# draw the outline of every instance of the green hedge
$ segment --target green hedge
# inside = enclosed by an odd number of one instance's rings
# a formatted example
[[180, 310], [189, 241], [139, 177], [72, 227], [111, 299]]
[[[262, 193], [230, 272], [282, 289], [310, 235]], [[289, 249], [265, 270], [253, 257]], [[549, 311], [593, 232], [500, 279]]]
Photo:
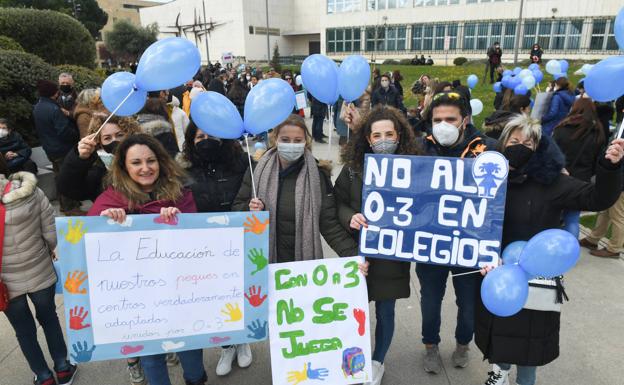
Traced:
[[24, 52], [24, 50], [22, 46], [14, 40], [12, 38], [5, 36], [0, 36], [0, 49], [7, 50], [12, 50]]
[[457, 57], [453, 60], [453, 64], [456, 66], [461, 66], [468, 62], [467, 58], [463, 57]]
[[96, 88], [101, 86], [105, 79], [101, 74], [94, 70], [87, 68], [79, 66], [71, 65], [61, 65], [56, 67], [58, 73], [64, 72], [71, 73], [73, 78], [75, 82], [75, 87], [77, 90], [81, 90], [85, 88]]
[[91, 68], [95, 67], [95, 42], [86, 28], [79, 22], [67, 15], [54, 11], [12, 8], [0, 8], [0, 35], [8, 36], [21, 45], [25, 51], [36, 55], [53, 65], [72, 64]]

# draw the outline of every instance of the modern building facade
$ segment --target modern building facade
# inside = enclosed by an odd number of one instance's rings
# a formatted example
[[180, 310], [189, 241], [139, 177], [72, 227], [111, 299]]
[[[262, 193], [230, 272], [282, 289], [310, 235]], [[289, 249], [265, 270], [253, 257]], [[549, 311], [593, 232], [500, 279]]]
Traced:
[[[521, 0], [229, 0], [177, 0], [163, 5], [140, 10], [141, 23], [145, 25], [155, 22], [159, 24], [162, 36], [180, 35], [196, 41], [206, 59], [217, 60], [223, 52], [230, 52], [249, 61], [265, 61], [272, 53], [274, 44], [278, 44], [282, 56], [304, 56], [320, 52], [337, 59], [355, 53], [361, 54], [372, 60], [407, 59], [422, 55], [431, 56], [437, 61], [449, 57], [485, 58], [486, 49], [496, 41], [500, 42], [504, 51], [503, 61], [513, 60], [513, 49], [517, 38], [520, 45], [520, 59], [528, 59], [529, 51], [534, 42], [540, 44], [545, 52], [544, 58], [597, 59], [617, 53], [613, 24], [615, 16], [623, 4], [616, 0], [524, 0], [522, 23], [518, 21], [520, 13]], [[206, 25], [210, 26], [207, 48], [204, 29]], [[206, 10], [205, 24], [203, 9], [205, 3]], [[270, 38], [267, 50], [267, 30]], [[193, 32], [192, 24], [199, 25]]]

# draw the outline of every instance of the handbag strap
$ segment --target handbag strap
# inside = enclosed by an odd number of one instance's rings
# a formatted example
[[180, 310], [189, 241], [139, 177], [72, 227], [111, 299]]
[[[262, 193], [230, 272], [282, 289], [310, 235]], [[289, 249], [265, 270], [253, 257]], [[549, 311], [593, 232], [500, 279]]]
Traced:
[[[2, 201], [2, 197], [10, 191], [11, 187], [11, 181], [8, 181], [5, 187], [3, 193], [1, 198], [0, 196], [0, 274], [2, 271], [2, 264], [3, 250], [4, 242], [5, 226], [6, 208]], [[1, 282], [1, 277], [0, 280]]]

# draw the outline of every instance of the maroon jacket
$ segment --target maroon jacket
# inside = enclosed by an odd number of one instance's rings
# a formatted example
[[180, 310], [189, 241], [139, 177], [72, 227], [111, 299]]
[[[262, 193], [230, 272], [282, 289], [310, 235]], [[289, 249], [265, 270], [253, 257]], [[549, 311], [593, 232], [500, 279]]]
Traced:
[[123, 195], [109, 186], [96, 200], [88, 212], [87, 216], [99, 216], [102, 211], [111, 208], [121, 208], [125, 209], [127, 214], [160, 214], [161, 208], [168, 207], [177, 207], [183, 213], [197, 213], [196, 205], [190, 190], [184, 189], [182, 197], [177, 201], [158, 200], [139, 205], [131, 211], [128, 206], [128, 200]]

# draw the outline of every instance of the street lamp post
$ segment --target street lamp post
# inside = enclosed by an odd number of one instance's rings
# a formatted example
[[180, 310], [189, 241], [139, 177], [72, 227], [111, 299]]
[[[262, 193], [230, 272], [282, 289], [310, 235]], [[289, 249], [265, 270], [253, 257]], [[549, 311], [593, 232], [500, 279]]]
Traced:
[[520, 4], [520, 8], [516, 30], [515, 42], [514, 47], [514, 66], [517, 66], [520, 40], [521, 37], [520, 32], [522, 24], [524, 0], [521, 0]]
[[271, 60], [270, 51], [270, 42], [269, 23], [269, 15], [268, 0], [265, 0], [266, 21], [266, 26], [267, 46], [267, 61], [269, 64]]

